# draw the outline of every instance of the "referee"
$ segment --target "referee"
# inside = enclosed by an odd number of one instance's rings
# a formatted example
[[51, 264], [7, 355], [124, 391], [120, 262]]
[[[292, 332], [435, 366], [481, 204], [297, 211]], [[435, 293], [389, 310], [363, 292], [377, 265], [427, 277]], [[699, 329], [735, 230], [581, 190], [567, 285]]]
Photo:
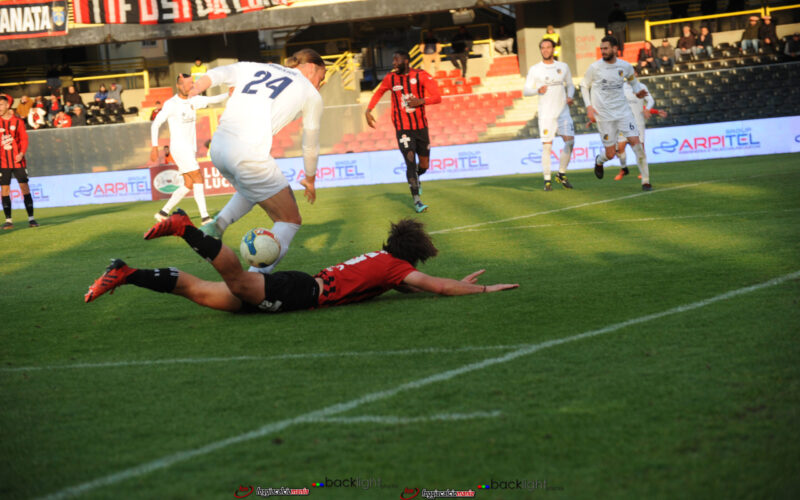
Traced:
[[[369, 102], [365, 115], [369, 126], [375, 128], [376, 120], [371, 113], [385, 92], [391, 91], [391, 114], [397, 137], [399, 147], [407, 167], [407, 178], [416, 212], [420, 213], [426, 211], [428, 207], [420, 199], [420, 185], [419, 176], [425, 173], [429, 166], [430, 152], [430, 141], [425, 106], [440, 103], [441, 99], [437, 86], [428, 73], [422, 70], [410, 68], [409, 63], [410, 55], [405, 51], [396, 51], [393, 56], [393, 71], [387, 74]], [[415, 161], [418, 155], [420, 164]]]
[[23, 120], [15, 115], [10, 107], [12, 100], [8, 95], [0, 94], [0, 187], [2, 194], [2, 201], [3, 211], [6, 218], [1, 229], [8, 230], [13, 228], [10, 191], [10, 186], [12, 175], [17, 179], [24, 198], [24, 203], [28, 216], [30, 228], [39, 226], [33, 216], [34, 210], [32, 197], [29, 189], [25, 155], [28, 145], [28, 137]]

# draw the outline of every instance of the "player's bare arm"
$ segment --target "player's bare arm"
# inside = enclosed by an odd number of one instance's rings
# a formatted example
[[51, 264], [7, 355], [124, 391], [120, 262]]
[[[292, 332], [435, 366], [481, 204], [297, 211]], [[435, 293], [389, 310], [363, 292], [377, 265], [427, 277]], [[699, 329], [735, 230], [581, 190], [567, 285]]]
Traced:
[[648, 95], [648, 94], [647, 90], [643, 90], [645, 89], [641, 90], [635, 94], [639, 99], [642, 99]]
[[368, 125], [372, 128], [375, 128], [376, 120], [372, 114], [370, 109], [366, 109], [365, 113], [365, 117]]
[[467, 276], [462, 281], [446, 278], [431, 276], [418, 271], [411, 272], [403, 281], [403, 283], [420, 290], [442, 295], [448, 295], [452, 296], [494, 292], [517, 288], [519, 284], [505, 284], [483, 285], [477, 284], [477, 277], [484, 272], [481, 270]]
[[421, 98], [413, 96], [407, 99], [407, 103], [410, 107], [415, 108], [421, 106], [425, 104], [425, 100]]
[[207, 75], [203, 75], [195, 81], [191, 89], [188, 94], [189, 98], [199, 95], [206, 91], [211, 85], [211, 79]]
[[316, 199], [315, 180], [315, 176], [306, 176], [299, 182], [305, 189], [305, 196], [307, 200], [310, 204], [314, 203]]

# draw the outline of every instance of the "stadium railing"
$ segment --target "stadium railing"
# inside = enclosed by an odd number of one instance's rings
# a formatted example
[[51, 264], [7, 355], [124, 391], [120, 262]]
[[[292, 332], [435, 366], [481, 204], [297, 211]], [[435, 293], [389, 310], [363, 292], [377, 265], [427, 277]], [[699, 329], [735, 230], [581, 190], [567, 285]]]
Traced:
[[710, 15], [689, 17], [677, 19], [672, 19], [657, 21], [650, 21], [649, 19], [645, 19], [645, 39], [649, 41], [653, 41], [652, 28], [656, 26], [671, 25], [680, 25], [690, 23], [696, 21], [704, 21], [751, 15], [756, 15], [761, 16], [766, 15], [766, 9], [762, 8], [756, 9]]
[[356, 80], [356, 73], [360, 66], [355, 59], [355, 55], [348, 51], [341, 54], [326, 56], [321, 56], [325, 60], [327, 65], [326, 77], [326, 81], [329, 81], [331, 76], [337, 72], [341, 74], [342, 83], [345, 90], [356, 90], [358, 82]]

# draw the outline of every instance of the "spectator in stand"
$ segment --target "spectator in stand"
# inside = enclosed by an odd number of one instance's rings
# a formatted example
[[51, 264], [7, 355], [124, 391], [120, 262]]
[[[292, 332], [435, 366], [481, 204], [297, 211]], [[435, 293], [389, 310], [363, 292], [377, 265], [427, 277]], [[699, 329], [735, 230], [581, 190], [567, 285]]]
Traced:
[[175, 164], [175, 162], [173, 158], [170, 153], [170, 149], [169, 145], [165, 145], [163, 149], [164, 151], [164, 164]]
[[46, 109], [38, 107], [33, 107], [30, 111], [28, 115], [28, 123], [30, 128], [32, 129], [47, 128], [46, 113]]
[[469, 54], [472, 48], [474, 37], [467, 31], [465, 26], [460, 26], [458, 32], [452, 40], [451, 43], [451, 47], [453, 52], [451, 55], [451, 61], [455, 68], [461, 70], [462, 77], [466, 77], [467, 67], [467, 63], [469, 58]]
[[161, 110], [163, 106], [161, 102], [157, 100], [155, 103], [155, 106], [151, 113], [150, 117], [150, 121], [153, 121]]
[[441, 57], [441, 45], [432, 30], [428, 30], [423, 41], [422, 60], [423, 58], [423, 69], [432, 76], [435, 76], [434, 71], [438, 72], [439, 70]]
[[753, 15], [749, 17], [748, 25], [743, 31], [741, 39], [741, 48], [743, 52], [750, 51], [752, 48], [752, 51], [757, 52], [759, 47], [759, 31], [760, 29], [758, 16]]
[[617, 40], [620, 54], [623, 53], [626, 36], [627, 20], [627, 16], [621, 8], [619, 3], [614, 3], [613, 7], [607, 18], [608, 26], [607, 24], [606, 34], [612, 36]]
[[206, 65], [202, 61], [200, 58], [195, 58], [195, 62], [190, 71], [193, 81], [195, 81], [200, 77], [206, 74], [208, 70]]
[[699, 55], [705, 52], [709, 57], [713, 57], [713, 37], [708, 26], [704, 25], [701, 28], [701, 32], [696, 41], [695, 51], [695, 55]]
[[47, 121], [49, 125], [53, 125], [54, 120], [58, 113], [63, 112], [63, 107], [58, 96], [53, 93], [48, 100], [46, 105], [47, 117]]
[[101, 108], [105, 108], [105, 102], [108, 96], [108, 91], [104, 84], [101, 84], [98, 90], [94, 96], [94, 103]]
[[553, 25], [548, 25], [546, 28], [546, 32], [543, 36], [543, 39], [547, 39], [552, 41], [555, 47], [554, 50], [553, 59], [558, 61], [561, 53], [561, 49], [560, 34], [556, 33]]
[[785, 55], [791, 58], [796, 59], [800, 58], [800, 33], [794, 33], [787, 41], [784, 50]]
[[759, 39], [764, 49], [768, 48], [777, 53], [779, 51], [778, 44], [779, 40], [776, 31], [776, 27], [772, 20], [771, 16], [766, 16], [762, 18], [763, 22], [759, 29]]
[[67, 113], [71, 113], [75, 107], [85, 107], [81, 95], [77, 92], [74, 86], [70, 85], [67, 91], [64, 96], [64, 109]]
[[20, 100], [20, 102], [17, 107], [16, 110], [17, 115], [24, 120], [26, 120], [33, 105], [33, 100], [28, 97], [27, 95], [23, 95]]
[[498, 28], [493, 41], [495, 51], [501, 55], [508, 55], [513, 54], [513, 48], [514, 40], [512, 36], [506, 32], [505, 26], [501, 24]]
[[657, 70], [660, 66], [660, 62], [656, 55], [656, 50], [650, 41], [645, 41], [644, 47], [639, 51], [638, 58], [638, 66], [639, 70], [646, 68]]
[[682, 55], [690, 55], [695, 52], [696, 40], [696, 36], [689, 25], [684, 25], [682, 28], [682, 34], [677, 43], [677, 47], [675, 50], [675, 60], [676, 62], [680, 61]]
[[674, 64], [674, 50], [666, 37], [662, 41], [662, 45], [657, 49], [656, 54], [660, 67], [667, 67], [671, 68]]
[[106, 98], [106, 106], [109, 111], [113, 112], [117, 112], [122, 110], [122, 104], [121, 93], [123, 90], [123, 88], [115, 83], [111, 83], [111, 87]]
[[54, 65], [47, 70], [46, 75], [46, 80], [47, 92], [51, 94], [59, 94], [59, 90], [61, 85], [61, 81], [59, 77], [60, 74], [58, 68]]
[[84, 108], [80, 106], [76, 106], [73, 108], [72, 119], [72, 127], [82, 126], [86, 126], [86, 116], [84, 112]]
[[56, 128], [68, 128], [72, 126], [72, 120], [70, 115], [66, 113], [63, 110], [58, 112], [53, 121], [53, 126]]

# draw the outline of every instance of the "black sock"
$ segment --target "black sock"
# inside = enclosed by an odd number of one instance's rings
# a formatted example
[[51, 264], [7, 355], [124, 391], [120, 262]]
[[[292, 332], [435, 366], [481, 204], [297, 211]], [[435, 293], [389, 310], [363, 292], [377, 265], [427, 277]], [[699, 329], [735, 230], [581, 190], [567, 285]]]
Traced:
[[418, 178], [415, 177], [407, 179], [409, 185], [410, 191], [412, 196], [419, 196], [419, 183]]
[[427, 168], [423, 169], [419, 167], [417, 167], [417, 175], [420, 176], [421, 176], [426, 173], [428, 169]]
[[138, 269], [127, 277], [126, 283], [145, 288], [162, 293], [170, 293], [174, 290], [177, 283], [179, 272], [177, 268], [161, 268], [159, 269]]
[[207, 235], [194, 226], [186, 226], [184, 232], [183, 239], [201, 256], [210, 262], [214, 260], [221, 250], [222, 246], [222, 242], [214, 237]]
[[33, 199], [31, 194], [29, 193], [24, 195], [24, 205], [26, 210], [29, 217], [32, 217], [34, 213]]
[[7, 219], [10, 219], [12, 214], [11, 209], [11, 200], [10, 196], [2, 196], [2, 201], [3, 211]]

